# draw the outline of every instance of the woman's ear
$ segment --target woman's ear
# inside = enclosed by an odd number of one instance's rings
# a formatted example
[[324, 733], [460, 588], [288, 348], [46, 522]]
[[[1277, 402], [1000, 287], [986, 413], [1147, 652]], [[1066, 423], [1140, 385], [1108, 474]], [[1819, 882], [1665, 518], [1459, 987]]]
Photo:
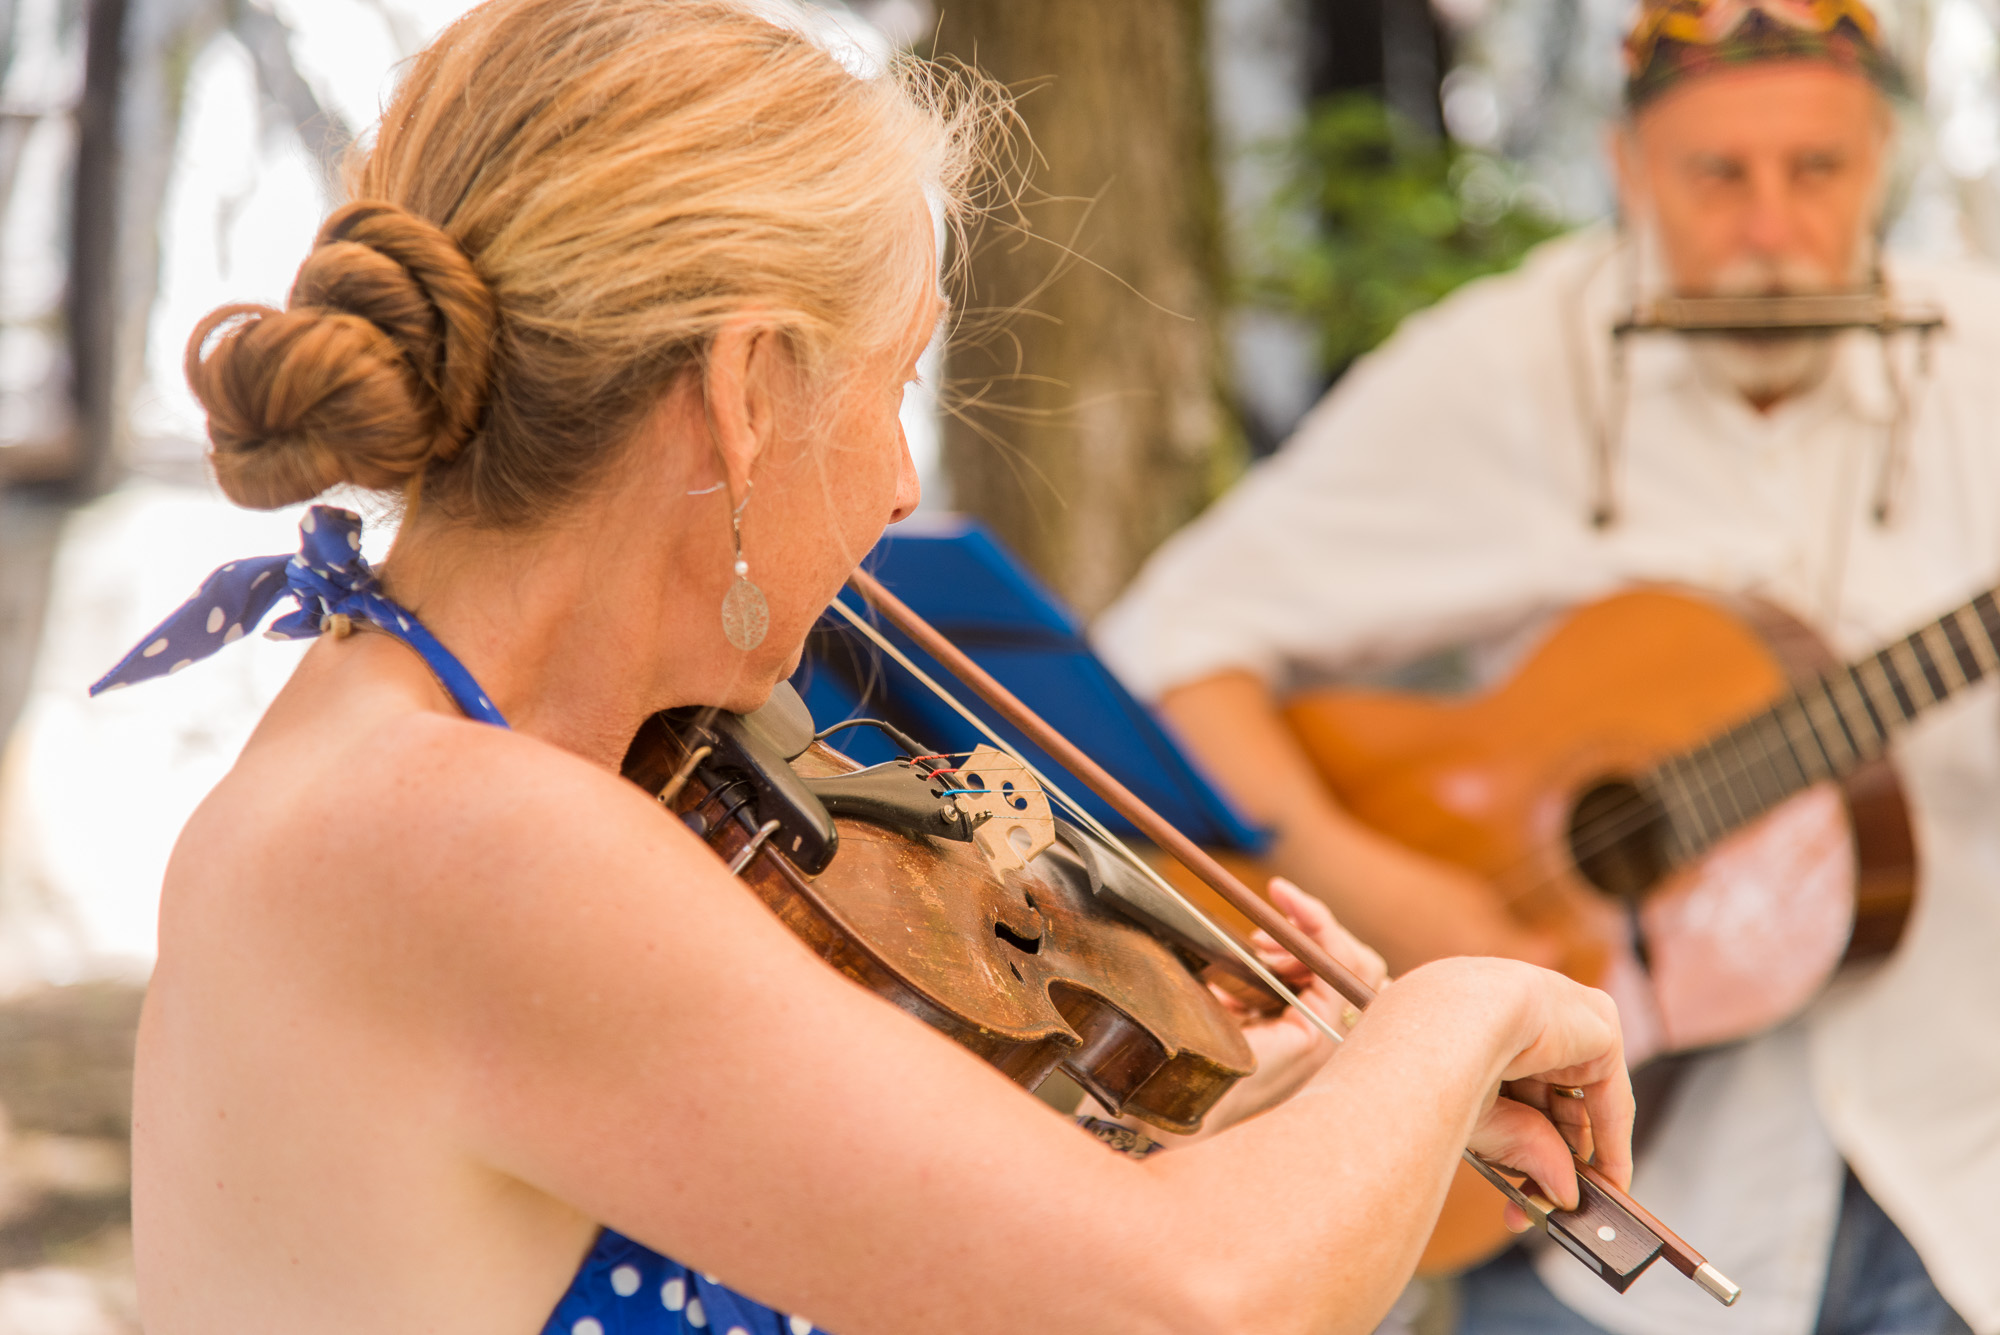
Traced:
[[748, 494], [752, 469], [769, 444], [775, 427], [779, 374], [777, 342], [768, 326], [742, 317], [725, 324], [712, 340], [705, 363], [702, 390], [711, 445], [729, 493], [739, 502]]

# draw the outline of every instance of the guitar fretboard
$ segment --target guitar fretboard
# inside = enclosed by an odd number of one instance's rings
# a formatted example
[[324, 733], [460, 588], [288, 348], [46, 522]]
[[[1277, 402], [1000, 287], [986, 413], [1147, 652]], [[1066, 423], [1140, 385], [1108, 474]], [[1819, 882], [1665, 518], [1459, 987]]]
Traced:
[[2000, 605], [1991, 591], [1883, 649], [1788, 693], [1770, 708], [1693, 749], [1668, 757], [1640, 780], [1665, 812], [1673, 846], [1665, 851], [1675, 864], [1692, 858], [1793, 795], [1822, 781], [1842, 779], [1883, 754], [1893, 734], [1923, 711], [2000, 670]]

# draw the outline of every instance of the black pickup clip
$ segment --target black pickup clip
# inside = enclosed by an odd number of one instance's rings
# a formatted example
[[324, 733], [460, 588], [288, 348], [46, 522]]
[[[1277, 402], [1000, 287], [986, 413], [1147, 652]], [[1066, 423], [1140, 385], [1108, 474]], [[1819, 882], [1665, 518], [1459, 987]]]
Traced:
[[839, 846], [834, 816], [853, 817], [906, 834], [969, 842], [987, 816], [960, 810], [947, 777], [907, 758], [837, 775], [804, 778], [790, 764], [814, 742], [813, 722], [802, 700], [788, 684], [780, 683], [765, 706], [747, 715], [692, 709], [677, 711], [673, 717], [690, 745], [707, 744], [713, 751], [701, 767], [707, 774], [741, 784], [724, 819], [741, 814], [753, 828], [777, 821], [770, 843], [810, 876], [829, 866]]

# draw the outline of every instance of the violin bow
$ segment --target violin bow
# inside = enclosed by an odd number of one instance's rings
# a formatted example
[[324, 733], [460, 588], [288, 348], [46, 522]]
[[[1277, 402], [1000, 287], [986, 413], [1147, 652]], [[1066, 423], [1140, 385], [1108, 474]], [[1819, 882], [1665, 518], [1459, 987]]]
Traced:
[[[872, 609], [955, 676], [1015, 728], [1358, 1009], [1365, 1010], [1377, 994], [1221, 864], [1046, 721], [868, 573], [857, 568], [848, 583]], [[1522, 1210], [1533, 1224], [1554, 1238], [1621, 1293], [1660, 1255], [1726, 1307], [1734, 1304], [1742, 1291], [1689, 1244], [1572, 1150], [1580, 1197], [1578, 1209], [1565, 1212], [1545, 1197], [1530, 1179], [1517, 1186], [1493, 1164], [1467, 1147], [1463, 1159]], [[1078, 812], [1099, 836], [1202, 921], [1267, 984], [1322, 1032], [1338, 1043], [1343, 1036], [1278, 980], [1229, 933], [1217, 927], [1169, 883], [1086, 812]], [[831, 607], [992, 741], [1019, 761], [1073, 810], [1078, 808], [996, 733], [844, 602], [835, 599]]]

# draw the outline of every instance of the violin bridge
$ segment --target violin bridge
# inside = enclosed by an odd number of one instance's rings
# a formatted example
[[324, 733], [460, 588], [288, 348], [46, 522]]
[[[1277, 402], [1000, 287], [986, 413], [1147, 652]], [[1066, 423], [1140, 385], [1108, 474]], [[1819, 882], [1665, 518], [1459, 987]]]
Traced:
[[997, 870], [1019, 870], [1056, 843], [1055, 822], [1049, 801], [1032, 774], [1021, 762], [992, 746], [976, 749], [956, 768], [955, 777], [959, 781], [954, 800], [974, 828], [973, 840]]

